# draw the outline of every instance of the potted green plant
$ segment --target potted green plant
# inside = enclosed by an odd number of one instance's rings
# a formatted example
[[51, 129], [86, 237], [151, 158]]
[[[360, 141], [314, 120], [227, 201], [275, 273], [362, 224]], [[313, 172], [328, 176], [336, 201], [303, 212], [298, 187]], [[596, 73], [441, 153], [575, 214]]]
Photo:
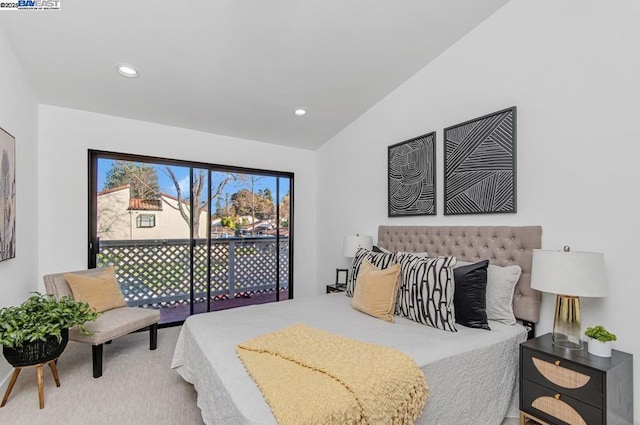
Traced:
[[15, 367], [31, 365], [50, 361], [58, 357], [64, 349], [68, 341], [68, 329], [76, 324], [84, 335], [92, 335], [84, 326], [86, 322], [94, 320], [100, 315], [85, 302], [79, 302], [70, 297], [62, 297], [58, 299], [49, 294], [41, 294], [36, 292], [20, 305], [0, 309], [0, 343], [3, 347], [3, 353], [8, 362]]
[[589, 337], [588, 346], [588, 353], [602, 357], [611, 357], [611, 342], [617, 340], [616, 335], [608, 331], [601, 325], [586, 328], [585, 335]]

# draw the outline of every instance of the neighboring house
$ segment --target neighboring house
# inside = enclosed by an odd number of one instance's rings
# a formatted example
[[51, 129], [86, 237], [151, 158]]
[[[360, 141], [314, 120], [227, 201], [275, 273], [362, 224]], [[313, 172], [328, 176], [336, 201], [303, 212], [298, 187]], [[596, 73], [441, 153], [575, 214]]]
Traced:
[[266, 220], [256, 220], [252, 226], [251, 222], [252, 220], [249, 215], [246, 221], [250, 224], [245, 224], [241, 226], [238, 232], [240, 236], [250, 236], [252, 235], [257, 236], [270, 235], [275, 235], [275, 221], [270, 219]]
[[[173, 239], [188, 239], [190, 234], [188, 225], [178, 209], [178, 200], [171, 195], [161, 194], [158, 200], [147, 200], [131, 198], [129, 184], [105, 190], [98, 194], [98, 237], [104, 240]], [[198, 232], [199, 237], [206, 237], [206, 220], [207, 214], [202, 212]]]
[[225, 226], [215, 225], [212, 224], [211, 233], [211, 237], [214, 238], [227, 238], [235, 236], [235, 230]]
[[262, 235], [270, 236], [274, 236], [274, 237], [278, 234], [278, 232], [281, 237], [289, 237], [289, 229], [287, 228], [280, 228], [279, 230], [277, 229], [271, 229], [263, 231]]

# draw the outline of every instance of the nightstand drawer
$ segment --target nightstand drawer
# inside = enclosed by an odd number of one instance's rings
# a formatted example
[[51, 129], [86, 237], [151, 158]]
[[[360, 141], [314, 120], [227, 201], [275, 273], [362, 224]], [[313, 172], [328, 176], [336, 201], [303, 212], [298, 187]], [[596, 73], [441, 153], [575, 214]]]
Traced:
[[525, 411], [533, 416], [550, 423], [555, 424], [560, 420], [571, 425], [603, 425], [603, 411], [585, 403], [579, 401], [527, 380], [523, 380], [521, 392], [522, 396], [521, 401], [521, 410]]
[[526, 349], [522, 349], [522, 378], [536, 383], [548, 388], [555, 393], [569, 396], [600, 409], [604, 408], [604, 389], [602, 373], [566, 360]]

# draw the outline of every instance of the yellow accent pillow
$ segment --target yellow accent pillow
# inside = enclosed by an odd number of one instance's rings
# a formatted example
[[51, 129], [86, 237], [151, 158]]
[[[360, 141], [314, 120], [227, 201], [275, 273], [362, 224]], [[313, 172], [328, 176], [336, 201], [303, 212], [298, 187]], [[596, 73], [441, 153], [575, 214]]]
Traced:
[[70, 274], [64, 275], [72, 291], [75, 300], [86, 302], [98, 312], [102, 312], [116, 308], [125, 307], [126, 303], [119, 286], [117, 282], [114, 268], [110, 266], [103, 271], [93, 276]]
[[352, 307], [362, 312], [389, 322], [394, 322], [393, 318], [398, 287], [400, 271], [400, 265], [396, 264], [383, 270], [379, 269], [368, 261], [364, 260], [360, 269], [355, 287], [353, 299], [352, 303]]

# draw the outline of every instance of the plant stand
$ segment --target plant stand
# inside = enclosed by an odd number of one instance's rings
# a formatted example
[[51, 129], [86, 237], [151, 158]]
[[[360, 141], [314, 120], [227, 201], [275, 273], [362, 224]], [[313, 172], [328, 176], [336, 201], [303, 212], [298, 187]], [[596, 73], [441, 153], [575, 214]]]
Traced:
[[38, 386], [39, 408], [44, 409], [44, 365], [47, 364], [50, 368], [57, 388], [60, 387], [60, 383], [56, 365], [57, 358], [43, 363], [36, 364], [27, 366], [15, 367], [8, 386], [1, 403], [0, 407], [4, 407], [16, 382], [19, 375], [23, 368], [32, 367], [36, 367]]

